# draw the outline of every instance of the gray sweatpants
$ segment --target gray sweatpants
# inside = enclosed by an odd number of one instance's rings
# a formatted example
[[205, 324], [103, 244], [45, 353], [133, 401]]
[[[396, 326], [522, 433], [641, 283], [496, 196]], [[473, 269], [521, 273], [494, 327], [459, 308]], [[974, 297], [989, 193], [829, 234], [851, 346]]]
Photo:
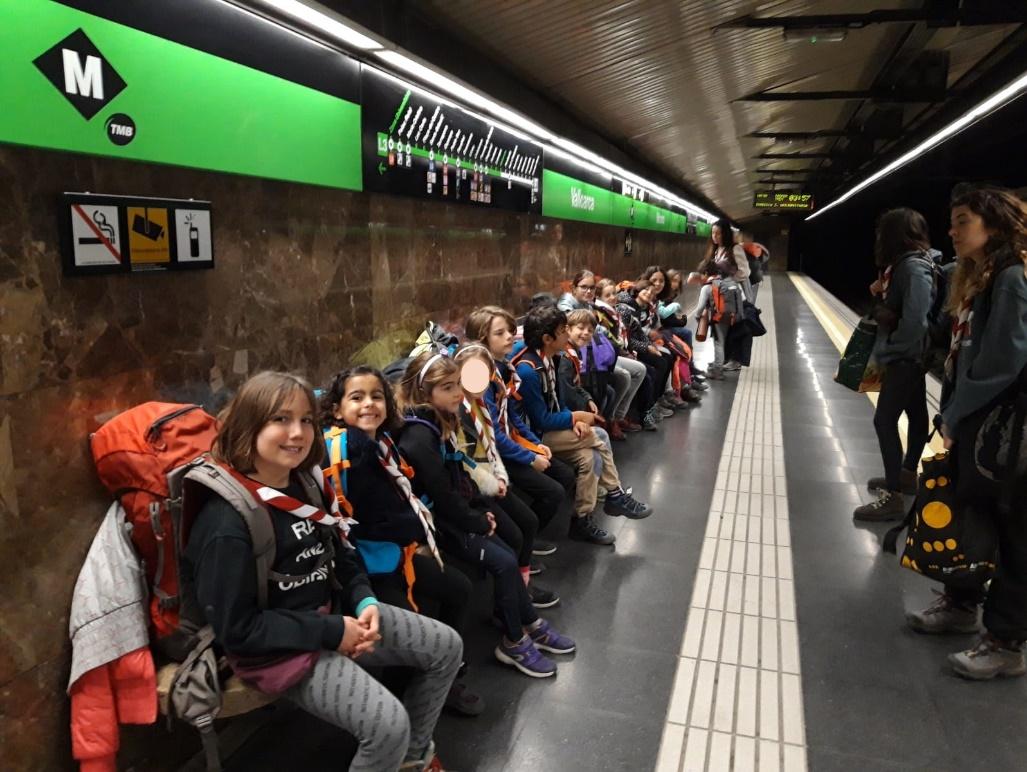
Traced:
[[[373, 652], [354, 660], [336, 652], [323, 652], [312, 671], [284, 694], [306, 711], [354, 735], [359, 743], [358, 752], [349, 768], [351, 772], [395, 772], [404, 759], [421, 758], [429, 747], [435, 727], [449, 690], [462, 661], [463, 647], [460, 636], [451, 628], [433, 619], [382, 603], [379, 607], [381, 639]], [[409, 684], [402, 703], [380, 683], [364, 670], [363, 667], [408, 666], [418, 671]]]

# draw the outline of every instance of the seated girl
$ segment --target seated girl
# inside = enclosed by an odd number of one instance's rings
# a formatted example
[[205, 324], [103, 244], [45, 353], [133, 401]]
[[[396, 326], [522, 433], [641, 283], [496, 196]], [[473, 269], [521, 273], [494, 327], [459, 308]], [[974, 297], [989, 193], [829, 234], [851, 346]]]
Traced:
[[[465, 393], [460, 413], [461, 420], [456, 429], [455, 445], [469, 450], [468, 459], [464, 461], [464, 468], [484, 497], [500, 500], [503, 509], [520, 531], [521, 543], [518, 552], [518, 563], [523, 580], [528, 587], [533, 605], [537, 608], [549, 608], [561, 602], [557, 594], [530, 581], [535, 538], [539, 528], [538, 517], [524, 500], [511, 491], [509, 474], [498, 450], [493, 420], [484, 396], [495, 376], [495, 367], [489, 350], [481, 343], [468, 343], [460, 347], [454, 354], [454, 360], [462, 369], [461, 385]], [[474, 376], [468, 377], [473, 371], [478, 374], [477, 381], [472, 383]]]
[[[266, 508], [274, 529], [276, 545], [268, 586], [258, 594], [256, 560], [248, 527], [231, 503], [213, 493], [197, 514], [181, 562], [183, 589], [187, 602], [198, 604], [235, 672], [259, 688], [283, 694], [306, 711], [355, 735], [359, 745], [351, 770], [441, 770], [433, 748], [432, 733], [462, 658], [462, 640], [454, 630], [438, 621], [379, 602], [346, 539], [348, 525], [318, 468], [325, 449], [317, 432], [314, 395], [306, 381], [293, 375], [263, 371], [247, 380], [226, 409], [211, 455], [224, 472]], [[411, 666], [415, 671], [402, 703], [362, 667]], [[324, 495], [305, 495], [312, 482]]]
[[399, 448], [415, 469], [414, 484], [416, 492], [427, 495], [431, 502], [442, 549], [494, 576], [495, 612], [505, 633], [495, 650], [496, 659], [531, 677], [543, 678], [555, 675], [557, 668], [540, 650], [558, 654], [574, 652], [576, 646], [571, 639], [558, 633], [537, 614], [521, 574], [517, 556], [523, 538], [519, 530], [497, 501], [483, 497], [463, 466], [463, 454], [455, 445], [460, 410], [464, 397], [458, 365], [448, 355], [426, 351], [409, 363], [400, 385], [400, 405], [407, 412], [406, 422], [399, 435]]
[[[410, 478], [414, 472], [400, 454], [388, 431], [402, 424], [391, 387], [379, 370], [357, 365], [337, 373], [321, 398], [321, 420], [327, 452], [327, 474], [342, 508], [349, 507], [356, 523], [351, 526], [350, 537], [362, 559], [376, 596], [397, 607], [428, 614], [463, 634], [472, 582], [455, 566], [443, 564], [436, 544], [432, 515], [413, 492]], [[460, 681], [454, 683], [445, 705], [465, 715], [480, 715], [485, 703]]]

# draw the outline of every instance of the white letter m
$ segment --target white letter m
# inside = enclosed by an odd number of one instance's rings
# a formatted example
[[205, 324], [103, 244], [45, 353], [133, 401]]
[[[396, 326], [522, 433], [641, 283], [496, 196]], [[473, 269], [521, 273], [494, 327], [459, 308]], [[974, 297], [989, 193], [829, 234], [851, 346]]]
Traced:
[[86, 56], [84, 68], [78, 52], [67, 49], [62, 49], [65, 85], [64, 89], [68, 95], [80, 95], [103, 101], [104, 95], [102, 69], [102, 60], [96, 56]]

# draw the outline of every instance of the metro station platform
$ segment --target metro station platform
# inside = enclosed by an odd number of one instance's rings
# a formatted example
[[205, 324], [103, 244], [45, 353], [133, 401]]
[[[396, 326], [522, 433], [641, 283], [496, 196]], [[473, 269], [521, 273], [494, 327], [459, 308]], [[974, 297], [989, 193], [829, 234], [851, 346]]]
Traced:
[[[1020, 769], [1027, 753], [1027, 681], [967, 683], [947, 671], [945, 655], [966, 646], [970, 637], [924, 637], [904, 627], [903, 611], [932, 601], [931, 585], [879, 550], [885, 526], [854, 524], [851, 509], [870, 499], [864, 480], [880, 472], [871, 401], [832, 382], [850, 313], [809, 278], [777, 273], [759, 292], [768, 335], [755, 341], [752, 367], [713, 385], [701, 408], [663, 421], [658, 441], [631, 439], [615, 447], [622, 478], [658, 511], [645, 521], [605, 520], [618, 539], [611, 550], [563, 540], [539, 581], [560, 591], [563, 603], [545, 613], [578, 641], [578, 654], [560, 659], [557, 678], [534, 683], [493, 661], [495, 632], [488, 623], [488, 599], [480, 592], [467, 639], [470, 684], [489, 700], [485, 714], [472, 720], [444, 714], [435, 737], [447, 768], [464, 772], [578, 771], [809, 770]], [[229, 769], [336, 769], [342, 735], [296, 712], [248, 740], [233, 756]]]

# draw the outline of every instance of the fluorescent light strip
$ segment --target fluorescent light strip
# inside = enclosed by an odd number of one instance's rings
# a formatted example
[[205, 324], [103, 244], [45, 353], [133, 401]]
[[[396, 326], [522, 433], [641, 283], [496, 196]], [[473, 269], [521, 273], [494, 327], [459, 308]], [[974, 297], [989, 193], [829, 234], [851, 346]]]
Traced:
[[263, 5], [273, 8], [291, 17], [323, 31], [347, 45], [365, 51], [378, 50], [384, 47], [382, 43], [367, 36], [334, 18], [298, 0], [259, 0]]
[[1002, 89], [898, 158], [864, 180], [826, 206], [804, 219], [808, 221], [839, 205], [882, 178], [943, 142], [1014, 98], [1027, 88], [1027, 72]]

